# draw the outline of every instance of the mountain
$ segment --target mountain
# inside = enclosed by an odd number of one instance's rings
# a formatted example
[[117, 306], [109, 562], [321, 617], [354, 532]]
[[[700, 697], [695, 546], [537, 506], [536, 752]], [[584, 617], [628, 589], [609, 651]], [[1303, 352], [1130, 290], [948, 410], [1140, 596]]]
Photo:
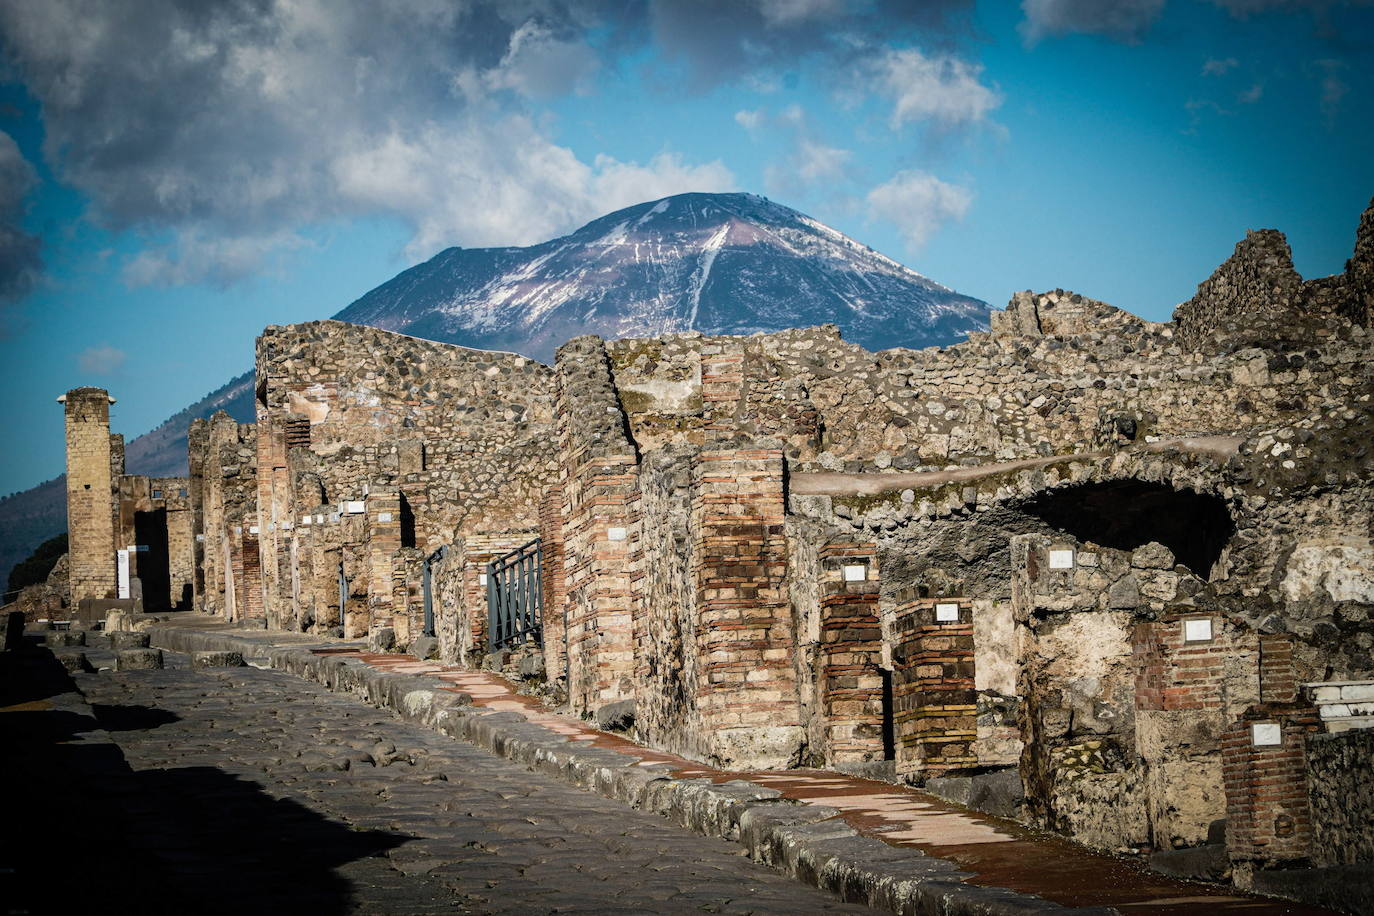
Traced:
[[474, 347], [515, 351], [549, 363], [558, 344], [577, 334], [596, 333], [608, 338], [655, 335], [693, 329], [709, 334], [741, 334], [828, 323], [838, 324], [848, 339], [872, 349], [949, 344], [987, 325], [987, 304], [958, 294], [801, 213], [754, 195], [693, 193], [640, 204], [597, 219], [569, 235], [528, 248], [448, 249], [366, 294], [336, 315], [338, 319]]
[[[374, 289], [334, 315], [336, 319], [476, 348], [515, 351], [549, 363], [557, 346], [570, 337], [591, 332], [612, 338], [694, 330], [709, 334], [742, 334], [829, 323], [838, 324], [847, 339], [873, 350], [949, 344], [987, 326], [988, 305], [946, 288], [799, 212], [754, 195], [692, 193], [640, 204], [606, 215], [561, 238], [528, 247], [447, 249]], [[191, 420], [224, 409], [242, 423], [254, 419], [251, 369], [126, 445], [128, 472], [170, 477], [186, 473], [186, 429]], [[0, 501], [0, 573], [5, 573], [42, 541], [65, 528], [65, 493], [61, 477]]]

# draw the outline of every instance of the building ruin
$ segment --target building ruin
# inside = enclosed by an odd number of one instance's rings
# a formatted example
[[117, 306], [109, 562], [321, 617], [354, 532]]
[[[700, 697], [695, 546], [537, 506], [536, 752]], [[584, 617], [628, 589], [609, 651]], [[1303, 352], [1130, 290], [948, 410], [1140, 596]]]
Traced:
[[1072, 292], [1017, 293], [987, 331], [946, 349], [865, 351], [828, 326], [743, 337], [573, 338], [550, 365], [331, 321], [268, 327], [257, 341], [257, 423], [242, 426], [223, 413], [190, 428], [190, 479], [129, 478], [108, 435], [108, 395], [95, 388], [67, 393], [71, 603], [129, 599], [136, 581], [146, 610], [189, 607], [226, 619], [416, 650], [462, 666], [540, 660], [550, 690], [580, 715], [616, 712], [644, 743], [731, 770], [824, 766], [913, 784], [1058, 832], [1097, 849], [1153, 855], [1213, 847], [1242, 887], [1256, 869], [1373, 862], [1374, 532], [1374, 205], [1368, 209], [1344, 274], [1304, 283], [1279, 233], [1253, 232], [1166, 324], [1150, 322]]

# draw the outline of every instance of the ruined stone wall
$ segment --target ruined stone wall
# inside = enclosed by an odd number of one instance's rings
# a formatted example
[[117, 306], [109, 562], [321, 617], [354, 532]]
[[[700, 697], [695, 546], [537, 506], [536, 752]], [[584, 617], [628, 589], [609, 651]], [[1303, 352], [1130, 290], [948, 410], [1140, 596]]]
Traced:
[[1369, 778], [1374, 769], [1374, 729], [1363, 728], [1332, 735], [1313, 735], [1307, 739], [1306, 753], [1309, 769], [1309, 787], [1313, 826], [1313, 846], [1315, 862], [1320, 865], [1349, 865], [1374, 863], [1374, 782]]
[[[191, 463], [201, 469], [202, 515], [202, 551], [204, 571], [203, 611], [232, 619], [240, 619], [247, 615], [249, 583], [244, 579], [243, 553], [245, 532], [252, 538], [257, 521], [256, 427], [251, 424], [241, 425], [221, 410], [210, 418], [203, 440], [196, 440]], [[258, 579], [253, 590], [261, 594], [261, 583]]]
[[[332, 321], [268, 328], [258, 342], [258, 496], [264, 561], [263, 581], [269, 619], [293, 624], [302, 618], [301, 604], [324, 607], [329, 601], [312, 593], [323, 578], [293, 576], [291, 558], [300, 517], [319, 515], [323, 505], [347, 515], [352, 506], [387, 500], [389, 509], [368, 509], [375, 533], [363, 538], [363, 588], [377, 625], [390, 625], [395, 617], [392, 556], [400, 548], [429, 552], [469, 534], [499, 535], [536, 527], [540, 500], [556, 469], [552, 432], [552, 370], [522, 356], [476, 351]], [[302, 475], [309, 475], [310, 485], [301, 490]]]
[[113, 485], [109, 422], [109, 407], [113, 400], [102, 388], [76, 388], [59, 399], [64, 404], [67, 460], [66, 477], [69, 544], [69, 574], [71, 602], [76, 605], [85, 599], [117, 598], [116, 550], [112, 503]]

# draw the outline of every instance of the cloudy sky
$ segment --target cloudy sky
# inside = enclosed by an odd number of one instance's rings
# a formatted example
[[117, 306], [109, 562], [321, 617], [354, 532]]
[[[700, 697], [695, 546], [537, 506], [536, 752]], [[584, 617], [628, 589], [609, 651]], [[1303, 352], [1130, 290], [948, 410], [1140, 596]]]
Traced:
[[52, 398], [76, 384], [104, 385], [119, 398], [114, 427], [132, 438], [251, 365], [253, 338], [263, 325], [327, 317], [367, 290], [443, 248], [542, 242], [617, 207], [687, 190], [751, 190], [802, 210], [948, 285], [1001, 306], [1015, 289], [1069, 288], [1163, 320], [1249, 228], [1278, 227], [1289, 235], [1300, 271], [1311, 277], [1341, 270], [1359, 213], [1374, 193], [1374, 4], [1333, 0], [728, 0], [389, 0], [128, 0], [0, 0], [0, 352], [8, 390], [0, 412], [10, 446], [0, 458], [0, 494], [28, 486], [62, 469], [61, 415]]

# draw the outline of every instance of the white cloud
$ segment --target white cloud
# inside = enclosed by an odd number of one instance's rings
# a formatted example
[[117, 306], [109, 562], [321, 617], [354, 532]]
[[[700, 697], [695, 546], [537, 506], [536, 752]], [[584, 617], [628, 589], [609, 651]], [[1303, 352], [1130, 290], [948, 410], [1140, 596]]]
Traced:
[[1202, 68], [1202, 74], [1209, 76], [1221, 76], [1238, 66], [1238, 62], [1236, 58], [1232, 57], [1221, 59], [1207, 59]]
[[1262, 98], [1264, 91], [1264, 86], [1260, 83], [1256, 83], [1239, 94], [1237, 100], [1243, 104], [1255, 104]]
[[78, 354], [77, 359], [78, 365], [81, 372], [94, 375], [110, 375], [120, 370], [126, 362], [127, 355], [124, 351], [105, 343], [98, 346], [90, 347]]
[[1138, 43], [1164, 10], [1165, 0], [1022, 0], [1023, 21], [1019, 28], [1027, 45], [1034, 45], [1044, 38], [1076, 33], [1097, 34], [1128, 43]]
[[531, 98], [544, 98], [562, 95], [570, 91], [585, 93], [600, 63], [592, 49], [580, 41], [559, 39], [547, 28], [531, 20], [523, 24], [512, 33], [506, 53], [497, 66], [485, 74], [485, 84], [494, 89], [511, 89]]
[[771, 26], [787, 26], [814, 20], [830, 18], [845, 12], [845, 0], [760, 0], [759, 6], [765, 22]]
[[752, 132], [758, 129], [761, 125], [765, 116], [764, 109], [757, 109], [755, 110], [740, 110], [735, 113], [734, 118], [737, 124]]
[[172, 241], [136, 256], [124, 269], [129, 283], [226, 283], [260, 270], [302, 245], [306, 227], [363, 216], [392, 216], [412, 229], [407, 253], [417, 260], [449, 245], [530, 244], [571, 229], [640, 190], [657, 197], [681, 191], [734, 188], [734, 178], [720, 162], [694, 163], [664, 152], [645, 163], [580, 157], [555, 141], [524, 100], [584, 88], [598, 66], [594, 52], [581, 39], [596, 20], [594, 3], [567, 8], [560, 0], [460, 5], [430, 0], [404, 0], [379, 6], [323, 0], [265, 0], [249, 4], [187, 4], [172, 0], [148, 0], [128, 7], [89, 0], [51, 0], [40, 5], [0, 3], [0, 30], [8, 63], [42, 104], [49, 162], [64, 181], [91, 197], [95, 216], [109, 227]]
[[1001, 95], [981, 82], [982, 67], [948, 55], [926, 55], [915, 48], [887, 50], [869, 67], [869, 85], [872, 90], [890, 99], [893, 106], [890, 117], [891, 127], [897, 129], [909, 122], [930, 120], [945, 126], [979, 123], [1001, 103]]
[[867, 196], [868, 214], [871, 219], [886, 221], [895, 225], [912, 251], [919, 250], [946, 222], [963, 219], [971, 205], [973, 195], [969, 189], [942, 181], [929, 173], [918, 170], [906, 170], [897, 173], [888, 181], [871, 190]]

